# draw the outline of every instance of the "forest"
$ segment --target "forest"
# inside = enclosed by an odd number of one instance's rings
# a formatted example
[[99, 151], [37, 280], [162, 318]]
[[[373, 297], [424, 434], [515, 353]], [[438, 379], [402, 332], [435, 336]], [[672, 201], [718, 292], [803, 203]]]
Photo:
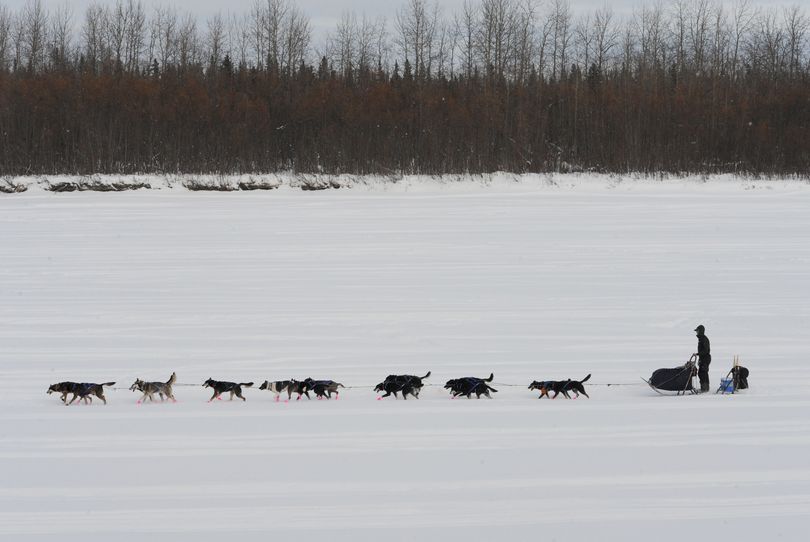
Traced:
[[454, 13], [426, 0], [403, 0], [390, 19], [371, 19], [360, 13], [347, 13], [324, 35], [315, 35], [310, 18], [291, 0], [257, 0], [246, 13], [213, 16], [205, 20], [171, 7], [148, 8], [136, 0], [98, 3], [77, 14], [68, 5], [50, 10], [39, 0], [30, 0], [17, 11], [0, 5], [0, 175], [124, 173], [231, 173], [280, 171], [373, 174], [586, 171], [610, 172], [727, 173], [807, 176], [810, 166], [810, 20], [801, 6], [769, 8], [747, 1], [677, 0], [642, 4], [630, 15], [617, 15], [610, 7], [576, 12], [568, 0], [470, 0]]

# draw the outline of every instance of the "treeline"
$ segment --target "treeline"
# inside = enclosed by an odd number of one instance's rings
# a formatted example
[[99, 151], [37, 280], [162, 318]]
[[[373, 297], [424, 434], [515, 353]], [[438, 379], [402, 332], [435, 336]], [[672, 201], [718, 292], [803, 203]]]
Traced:
[[353, 173], [437, 173], [574, 170], [665, 172], [735, 172], [807, 175], [810, 170], [810, 58], [807, 35], [810, 21], [801, 8], [760, 9], [744, 0], [729, 6], [704, 0], [677, 0], [643, 6], [630, 17], [620, 19], [607, 8], [575, 15], [567, 0], [470, 0], [459, 13], [445, 14], [425, 0], [406, 0], [390, 22], [346, 14], [330, 34], [314, 44], [309, 19], [289, 0], [258, 0], [248, 14], [204, 20], [163, 7], [149, 12], [136, 0], [95, 4], [78, 17], [66, 6], [49, 12], [39, 0], [31, 0], [16, 13], [0, 5], [0, 174], [278, 171]]

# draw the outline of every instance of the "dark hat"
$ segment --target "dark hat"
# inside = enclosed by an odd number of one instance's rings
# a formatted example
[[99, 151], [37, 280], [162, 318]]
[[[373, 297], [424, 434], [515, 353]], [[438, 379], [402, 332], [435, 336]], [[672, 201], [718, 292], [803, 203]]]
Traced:
[[698, 325], [696, 329], [693, 331], [700, 332], [705, 332], [705, 327], [702, 325]]

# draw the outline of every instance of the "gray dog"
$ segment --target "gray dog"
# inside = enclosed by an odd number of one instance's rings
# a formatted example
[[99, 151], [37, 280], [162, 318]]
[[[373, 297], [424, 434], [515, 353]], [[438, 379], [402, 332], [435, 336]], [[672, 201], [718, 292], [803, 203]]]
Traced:
[[155, 402], [154, 395], [158, 394], [162, 402], [167, 398], [176, 403], [176, 400], [173, 394], [172, 387], [176, 380], [176, 373], [173, 372], [171, 376], [167, 382], [147, 382], [137, 378], [130, 388], [130, 391], [139, 391], [144, 394], [136, 403], [140, 404], [148, 398], [150, 401]]

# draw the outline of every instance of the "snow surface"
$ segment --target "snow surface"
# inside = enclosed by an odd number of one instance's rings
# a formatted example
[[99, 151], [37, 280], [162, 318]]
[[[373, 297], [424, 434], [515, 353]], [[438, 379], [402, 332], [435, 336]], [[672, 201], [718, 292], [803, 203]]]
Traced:
[[[810, 188], [806, 183], [720, 179], [654, 180], [559, 177], [445, 185], [422, 180], [376, 189], [313, 192], [189, 193], [179, 190], [53, 194], [38, 190], [0, 197], [0, 540], [85, 540], [95, 533], [107, 540], [255, 540], [324, 537], [331, 540], [804, 540], [810, 524], [810, 292]], [[751, 390], [736, 396], [662, 397], [640, 382], [656, 368], [682, 364], [697, 347], [692, 328], [705, 323], [713, 348], [713, 390], [737, 353], [751, 370]], [[271, 394], [256, 389], [264, 379], [332, 378], [350, 386], [337, 401], [274, 402]], [[118, 382], [106, 405], [64, 407], [46, 387], [61, 380]], [[391, 373], [422, 374], [434, 372], [419, 401], [378, 400], [370, 387]], [[525, 387], [534, 379], [581, 378], [590, 372], [589, 399], [541, 401]], [[499, 391], [492, 400], [450, 400], [440, 385], [449, 378], [492, 373]], [[136, 377], [163, 381], [176, 370], [178, 404], [134, 404], [138, 396], [126, 389]], [[256, 382], [242, 401], [206, 403], [211, 393], [198, 385], [207, 378]]]

